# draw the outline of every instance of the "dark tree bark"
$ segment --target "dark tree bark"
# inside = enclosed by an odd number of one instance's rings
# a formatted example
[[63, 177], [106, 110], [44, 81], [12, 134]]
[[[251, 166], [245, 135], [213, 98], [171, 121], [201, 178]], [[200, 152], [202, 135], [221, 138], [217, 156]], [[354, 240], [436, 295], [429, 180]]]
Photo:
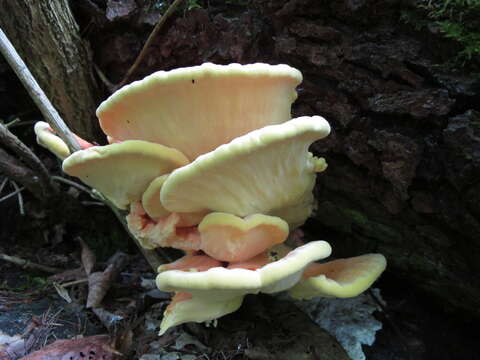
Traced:
[[[381, 1], [253, 0], [247, 5], [225, 5], [212, 0], [208, 9], [196, 9], [176, 18], [157, 40], [136, 77], [140, 78], [153, 71], [197, 64], [207, 61], [220, 63], [261, 61], [271, 63], [287, 63], [300, 69], [304, 76], [293, 115], [319, 114], [330, 120], [333, 130], [329, 138], [314, 145], [313, 150], [326, 157], [330, 168], [319, 177], [316, 190], [318, 209], [306, 227], [313, 237], [329, 240], [333, 246], [335, 256], [352, 256], [367, 252], [381, 252], [388, 257], [390, 279], [425, 291], [442, 301], [446, 307], [466, 310], [480, 316], [480, 194], [480, 123], [479, 82], [467, 74], [453, 74], [435, 65], [455, 55], [456, 46], [438, 34], [416, 30], [400, 21], [401, 11], [411, 11], [400, 1]], [[134, 59], [131, 49], [139, 48], [145, 38], [145, 31], [133, 32], [125, 29], [104, 34], [98, 29], [91, 34], [96, 38], [96, 53], [102, 67], [111, 76], [121, 78]]]
[[18, 0], [20, 1], [0, 1], [0, 24], [47, 95], [71, 129], [81, 136], [91, 140], [99, 139], [100, 133], [94, 113], [97, 103], [97, 87], [92, 73], [93, 69], [89, 49], [81, 38], [78, 27], [70, 11], [68, 0], [52, 1]]

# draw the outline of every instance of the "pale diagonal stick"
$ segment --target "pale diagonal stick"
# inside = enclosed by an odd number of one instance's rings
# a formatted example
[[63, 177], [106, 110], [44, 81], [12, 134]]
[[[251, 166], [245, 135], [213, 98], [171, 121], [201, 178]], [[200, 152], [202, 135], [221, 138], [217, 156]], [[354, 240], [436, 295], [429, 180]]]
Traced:
[[[72, 152], [82, 150], [72, 133], [51, 103], [11, 43], [0, 27], [0, 51], [4, 56], [9, 64], [15, 72], [17, 76], [22, 82], [31, 97], [42, 113], [44, 117], [53, 129], [65, 142]], [[103, 200], [111, 209], [123, 225], [129, 235], [134, 241], [154, 271], [156, 271], [161, 262], [154, 250], [144, 249], [129, 230], [123, 217], [119, 215], [119, 210], [114, 207], [111, 203], [104, 198]]]
[[53, 129], [67, 145], [72, 152], [74, 152], [81, 149], [81, 148], [71, 132], [49, 100], [13, 46], [1, 28], [0, 29], [0, 51], [16, 74], [41, 112], [43, 116]]

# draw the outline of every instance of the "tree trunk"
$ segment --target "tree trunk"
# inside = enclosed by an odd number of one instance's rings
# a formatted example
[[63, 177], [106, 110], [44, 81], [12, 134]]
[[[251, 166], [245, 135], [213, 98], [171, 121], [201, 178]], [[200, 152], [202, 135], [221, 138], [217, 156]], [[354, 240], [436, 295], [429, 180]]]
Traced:
[[[369, 251], [386, 254], [389, 263], [387, 279], [424, 290], [451, 307], [480, 315], [480, 190], [480, 110], [478, 81], [466, 74], [454, 74], [434, 65], [455, 55], [455, 46], [439, 34], [431, 33], [428, 29], [418, 31], [400, 21], [401, 12], [413, 10], [400, 1], [382, 1], [254, 0], [245, 5], [210, 1], [209, 9], [195, 9], [175, 19], [159, 37], [146, 58], [137, 78], [157, 70], [197, 64], [207, 61], [220, 63], [249, 62], [287, 63], [300, 69], [304, 77], [294, 109], [294, 116], [321, 114], [331, 123], [333, 130], [329, 138], [314, 145], [313, 150], [327, 159], [330, 167], [319, 178], [317, 189], [318, 209], [305, 228], [312, 236], [332, 242], [335, 256], [355, 256]], [[129, 32], [102, 34], [93, 32], [99, 45], [97, 56], [107, 73], [124, 73], [132, 61], [127, 50], [144, 42], [145, 34]]]
[[26, 0], [17, 1], [0, 1], [0, 24], [43, 89], [72, 131], [90, 140], [99, 139], [100, 133], [94, 113], [97, 103], [97, 87], [92, 72], [93, 67], [89, 50], [79, 35], [79, 29], [71, 13], [67, 0], [46, 1]]

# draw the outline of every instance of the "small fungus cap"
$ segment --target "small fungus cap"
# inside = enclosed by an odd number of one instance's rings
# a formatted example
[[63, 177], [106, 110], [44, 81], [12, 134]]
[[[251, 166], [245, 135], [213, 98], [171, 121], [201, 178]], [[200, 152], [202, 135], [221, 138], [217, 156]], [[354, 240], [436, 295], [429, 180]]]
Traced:
[[157, 287], [163, 291], [186, 292], [195, 296], [209, 297], [220, 299], [227, 299], [250, 293], [256, 293], [260, 292], [271, 293], [282, 291], [291, 287], [299, 281], [304, 269], [312, 262], [328, 257], [332, 251], [330, 245], [324, 241], [314, 241], [295, 249], [279, 260], [270, 263], [256, 270], [250, 270], [238, 268], [232, 269], [221, 267], [215, 267], [206, 271], [192, 272], [177, 270], [171, 270], [160, 272], [156, 279]]
[[320, 264], [311, 264], [305, 271], [302, 280], [289, 290], [289, 294], [293, 297], [299, 299], [310, 299], [314, 297], [332, 297], [345, 298], [357, 296], [370, 287], [386, 268], [386, 260], [384, 256], [380, 254], [367, 254], [361, 256], [336, 260]]
[[[311, 193], [315, 182], [315, 171], [325, 167], [318, 164], [325, 161], [314, 157], [307, 150], [311, 143], [328, 135], [330, 131], [329, 123], [320, 116], [296, 118], [282, 124], [267, 126], [239, 137], [209, 153], [200, 156], [193, 162], [172, 172], [163, 184], [160, 194], [161, 203], [168, 210], [174, 212], [194, 212], [206, 209], [213, 211], [229, 213], [242, 217], [257, 213], [282, 217], [293, 228], [302, 224], [310, 214], [313, 198]], [[293, 207], [297, 211], [290, 211]]]
[[166, 71], [160, 71], [123, 87], [102, 103], [97, 110], [97, 115], [104, 133], [118, 141], [137, 139], [158, 143], [179, 149], [192, 161], [198, 156], [253, 130], [267, 125], [285, 122], [291, 118], [290, 108], [292, 103], [297, 97], [295, 87], [303, 80], [300, 71], [286, 65], [272, 65], [259, 63], [246, 65], [235, 64], [219, 65], [206, 63], [202, 65]]
[[124, 209], [135, 200], [140, 200], [144, 192], [152, 180], [159, 176], [170, 172], [174, 169], [187, 164], [188, 160], [180, 151], [161, 145], [138, 140], [130, 140], [125, 142], [102, 146], [96, 146], [76, 152], [64, 160], [63, 169], [65, 173], [79, 178], [85, 183], [101, 192], [119, 208]]
[[198, 226], [201, 240], [201, 248], [205, 253], [214, 258], [222, 261], [235, 262], [247, 260], [278, 244], [282, 243], [287, 239], [289, 232], [288, 224], [282, 218], [258, 214], [251, 215], [243, 219], [231, 214], [214, 212], [207, 215]]
[[192, 298], [178, 302], [171, 310], [165, 312], [161, 323], [159, 335], [163, 335], [169, 328], [188, 322], [204, 322], [213, 320], [235, 311], [241, 306], [243, 300], [243, 296], [239, 296], [226, 299], [219, 299], [208, 297], [193, 296]]
[[37, 121], [34, 126], [34, 131], [36, 135], [36, 139], [38, 144], [46, 148], [54, 154], [59, 158], [63, 160], [70, 155], [70, 151], [66, 143], [59, 137], [55, 135], [48, 123], [41, 121]]
[[169, 174], [165, 174], [156, 178], [150, 183], [145, 191], [142, 196], [142, 205], [145, 211], [152, 219], [156, 219], [160, 218], [167, 217], [171, 212], [164, 208], [160, 201], [160, 191], [163, 184], [167, 179]]

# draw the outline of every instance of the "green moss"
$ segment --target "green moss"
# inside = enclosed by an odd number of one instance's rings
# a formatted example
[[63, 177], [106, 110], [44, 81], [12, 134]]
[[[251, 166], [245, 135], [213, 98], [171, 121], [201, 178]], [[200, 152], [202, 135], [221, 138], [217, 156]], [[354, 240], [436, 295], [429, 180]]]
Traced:
[[446, 38], [454, 40], [460, 44], [459, 50], [455, 58], [450, 61], [446, 64], [450, 67], [463, 67], [468, 64], [478, 66], [478, 56], [480, 53], [480, 0], [418, 0], [416, 4], [417, 8], [416, 12], [408, 11], [402, 13], [402, 19], [406, 22], [412, 24], [418, 29], [428, 26], [436, 26]]
[[19, 292], [32, 291], [44, 288], [46, 286], [47, 282], [46, 278], [39, 276], [35, 273], [31, 272], [27, 272], [20, 275], [14, 280], [8, 281], [4, 280], [0, 285], [0, 290]]

